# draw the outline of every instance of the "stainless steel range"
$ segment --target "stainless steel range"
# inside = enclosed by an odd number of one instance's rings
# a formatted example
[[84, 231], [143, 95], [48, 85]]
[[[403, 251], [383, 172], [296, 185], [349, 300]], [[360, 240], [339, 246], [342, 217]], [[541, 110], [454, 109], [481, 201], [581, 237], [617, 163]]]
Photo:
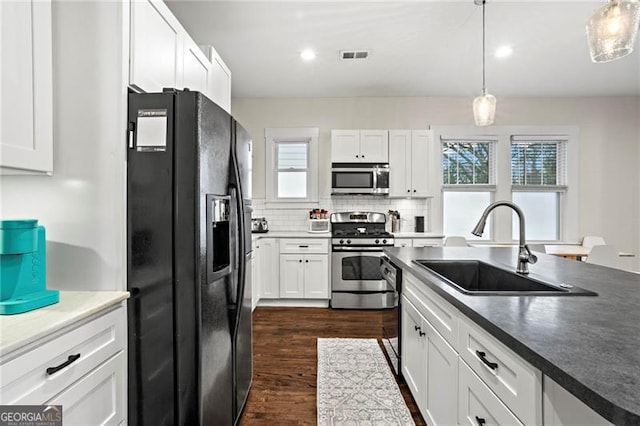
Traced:
[[331, 307], [345, 309], [390, 309], [397, 306], [398, 296], [396, 289], [385, 280], [380, 269], [381, 259], [384, 247], [393, 247], [394, 243], [393, 235], [385, 231], [386, 215], [382, 213], [368, 212], [345, 212], [332, 214], [330, 219], [332, 224], [332, 265], [331, 282], [332, 288]]

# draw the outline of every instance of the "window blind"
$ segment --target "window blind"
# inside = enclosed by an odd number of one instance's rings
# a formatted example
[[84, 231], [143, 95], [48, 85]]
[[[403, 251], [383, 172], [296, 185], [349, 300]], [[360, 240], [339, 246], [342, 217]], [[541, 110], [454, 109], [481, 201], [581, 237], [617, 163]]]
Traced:
[[303, 143], [277, 142], [277, 170], [306, 170], [308, 165], [308, 143]]
[[566, 189], [566, 175], [567, 159], [566, 150], [567, 138], [548, 136], [541, 137], [529, 136], [512, 136], [511, 141], [511, 173], [512, 189], [517, 190], [548, 190], [552, 188], [559, 190]]

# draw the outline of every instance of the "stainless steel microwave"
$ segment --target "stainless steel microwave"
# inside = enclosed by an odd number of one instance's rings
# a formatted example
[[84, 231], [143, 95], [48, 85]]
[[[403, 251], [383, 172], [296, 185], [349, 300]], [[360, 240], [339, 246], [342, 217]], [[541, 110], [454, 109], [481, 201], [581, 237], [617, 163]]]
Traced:
[[333, 163], [331, 176], [332, 184], [332, 194], [357, 194], [380, 195], [387, 195], [389, 192], [389, 164]]

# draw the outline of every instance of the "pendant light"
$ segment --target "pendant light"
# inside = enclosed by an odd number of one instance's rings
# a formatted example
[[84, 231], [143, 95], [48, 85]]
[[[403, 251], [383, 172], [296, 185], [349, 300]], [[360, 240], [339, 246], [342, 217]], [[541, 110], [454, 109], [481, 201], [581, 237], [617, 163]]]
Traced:
[[628, 55], [633, 51], [635, 41], [637, 37], [640, 23], [640, 0], [612, 0], [595, 11], [589, 20], [586, 30], [592, 62], [601, 63], [616, 60]]
[[475, 5], [482, 5], [482, 91], [481, 95], [475, 98], [473, 102], [473, 108], [475, 123], [478, 126], [487, 126], [494, 123], [496, 107], [496, 97], [488, 93], [486, 88], [485, 67], [485, 0], [474, 0]]

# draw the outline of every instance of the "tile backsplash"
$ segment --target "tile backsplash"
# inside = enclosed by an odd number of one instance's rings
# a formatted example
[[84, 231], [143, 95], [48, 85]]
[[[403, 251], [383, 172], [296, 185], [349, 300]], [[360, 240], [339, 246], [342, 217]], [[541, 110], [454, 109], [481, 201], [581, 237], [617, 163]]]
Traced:
[[[329, 198], [321, 198], [316, 208], [326, 209], [331, 213], [353, 211], [364, 211], [379, 212], [387, 214], [390, 209], [399, 211], [401, 219], [401, 232], [414, 232], [415, 216], [425, 216], [425, 231], [429, 232], [429, 199], [390, 199], [385, 197], [369, 196], [341, 196]], [[276, 203], [266, 203], [265, 199], [253, 199], [253, 217], [266, 217], [269, 224], [269, 229], [275, 231], [306, 231], [308, 227], [308, 215], [310, 208], [278, 208]], [[387, 229], [390, 230], [390, 222], [387, 222]]]

